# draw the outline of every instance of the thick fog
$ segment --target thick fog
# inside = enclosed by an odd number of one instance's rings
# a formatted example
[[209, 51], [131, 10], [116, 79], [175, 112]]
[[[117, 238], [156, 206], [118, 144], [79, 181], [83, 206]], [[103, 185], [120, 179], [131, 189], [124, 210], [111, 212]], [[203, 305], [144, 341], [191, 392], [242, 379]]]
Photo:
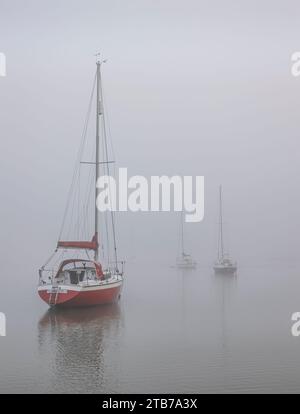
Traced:
[[[127, 167], [130, 175], [205, 175], [205, 216], [203, 222], [185, 225], [186, 247], [202, 265], [210, 264], [217, 255], [218, 204], [218, 185], [223, 184], [224, 205], [225, 245], [241, 267], [281, 262], [292, 265], [298, 261], [299, 239], [299, 171], [300, 79], [291, 76], [291, 54], [300, 49], [299, 1], [188, 1], [168, 0], [89, 1], [68, 0], [52, 2], [0, 0], [0, 49], [7, 57], [7, 76], [0, 78], [0, 108], [1, 228], [0, 237], [2, 276], [8, 285], [13, 282], [6, 276], [13, 271], [17, 280], [37, 280], [37, 270], [55, 248], [85, 117], [95, 69], [95, 53], [99, 51], [108, 60], [103, 69], [103, 83], [111, 135], [116, 155], [117, 167]], [[117, 231], [120, 256], [127, 260], [144, 260], [173, 265], [178, 251], [179, 215], [174, 213], [121, 213], [117, 219]]]

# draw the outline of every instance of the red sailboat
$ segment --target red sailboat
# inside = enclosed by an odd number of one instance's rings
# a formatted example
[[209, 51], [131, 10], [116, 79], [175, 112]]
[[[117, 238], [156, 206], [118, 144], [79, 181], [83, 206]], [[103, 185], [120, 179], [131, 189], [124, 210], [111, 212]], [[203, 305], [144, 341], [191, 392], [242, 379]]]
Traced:
[[[101, 81], [101, 66], [104, 61], [97, 60], [96, 64], [97, 68], [86, 122], [83, 137], [83, 143], [86, 137], [89, 117], [95, 89], [96, 89], [96, 129], [95, 162], [82, 162], [93, 166], [95, 179], [92, 184], [96, 187], [93, 199], [93, 220], [94, 234], [91, 241], [76, 240], [72, 241], [58, 241], [56, 250], [44, 266], [39, 271], [39, 278], [38, 295], [50, 306], [88, 306], [112, 303], [119, 299], [123, 282], [123, 262], [119, 262], [117, 256], [114, 213], [110, 213], [110, 228], [112, 235], [113, 257], [111, 261], [109, 254], [105, 257], [106, 262], [105, 267], [99, 262], [100, 248], [98, 240], [99, 214], [96, 204], [99, 190], [95, 184], [100, 176], [100, 165], [104, 168], [105, 173], [109, 175], [108, 149], [106, 134], [105, 119], [103, 109], [103, 97]], [[100, 161], [100, 130], [102, 134], [102, 144], [104, 161]], [[59, 258], [52, 266], [48, 265], [59, 254]], [[84, 209], [86, 219], [87, 208], [85, 204]], [[67, 204], [64, 221], [68, 210]], [[79, 162], [82, 154], [79, 151]], [[108, 225], [106, 231], [108, 241]], [[79, 221], [76, 226], [79, 230]], [[66, 257], [71, 252], [71, 256]], [[119, 270], [120, 263], [122, 268]]]

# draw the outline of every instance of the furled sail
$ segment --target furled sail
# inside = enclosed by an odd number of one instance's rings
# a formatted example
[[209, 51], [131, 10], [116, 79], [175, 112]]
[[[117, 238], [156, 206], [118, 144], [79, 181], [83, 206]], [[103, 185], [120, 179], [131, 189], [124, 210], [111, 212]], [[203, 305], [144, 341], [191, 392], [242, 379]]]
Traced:
[[81, 249], [92, 250], [96, 251], [97, 250], [99, 246], [98, 241], [98, 235], [96, 232], [91, 241], [58, 241], [57, 246], [57, 248], [72, 249]]

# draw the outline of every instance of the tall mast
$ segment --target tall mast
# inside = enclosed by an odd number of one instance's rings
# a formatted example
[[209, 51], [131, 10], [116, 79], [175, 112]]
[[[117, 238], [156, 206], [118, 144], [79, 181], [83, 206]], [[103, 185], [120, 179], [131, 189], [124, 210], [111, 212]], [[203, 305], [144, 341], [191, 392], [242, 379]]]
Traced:
[[[97, 181], [99, 177], [100, 166], [99, 161], [100, 134], [100, 120], [101, 112], [100, 92], [101, 84], [100, 67], [101, 63], [99, 59], [97, 59], [96, 64], [97, 68], [96, 77], [96, 85], [97, 89], [96, 98], [97, 99], [96, 104], [96, 142], [95, 173], [95, 218], [94, 222], [95, 228], [94, 233], [98, 241], [99, 213], [97, 207], [97, 198], [99, 193], [99, 189], [97, 187]], [[99, 247], [97, 246], [94, 257], [96, 262], [98, 260], [99, 252]]]
[[219, 217], [219, 237], [218, 256], [219, 260], [222, 259], [223, 259], [224, 255], [223, 236], [223, 228], [222, 209], [222, 187], [220, 184], [219, 191], [219, 202], [220, 206]]
[[[99, 177], [100, 173], [100, 164], [106, 164], [106, 172], [108, 176], [110, 175], [109, 166], [110, 161], [108, 159], [108, 149], [106, 133], [106, 127], [104, 114], [103, 107], [103, 98], [101, 76], [101, 67], [102, 63], [106, 63], [106, 60], [99, 60], [99, 54], [97, 54], [98, 57], [96, 62], [97, 68], [96, 78], [97, 80], [97, 93], [96, 116], [96, 152], [95, 173], [96, 184]], [[118, 272], [118, 263], [116, 241], [115, 223], [113, 211], [111, 211], [111, 220], [113, 236], [114, 249], [115, 263], [116, 269]], [[100, 117], [102, 117], [103, 134], [104, 146], [104, 155], [105, 161], [100, 162], [100, 156], [99, 152], [100, 144]], [[99, 190], [96, 185], [95, 196], [95, 233], [98, 237], [98, 230], [99, 214], [96, 203], [99, 192]], [[98, 259], [99, 253], [99, 245], [95, 253], [95, 261], [99, 260]], [[106, 247], [109, 249], [109, 246]]]

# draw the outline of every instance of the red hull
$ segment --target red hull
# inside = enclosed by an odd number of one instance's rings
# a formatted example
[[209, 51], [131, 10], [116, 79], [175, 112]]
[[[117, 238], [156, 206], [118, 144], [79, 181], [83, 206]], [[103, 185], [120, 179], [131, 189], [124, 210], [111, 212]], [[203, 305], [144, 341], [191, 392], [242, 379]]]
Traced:
[[81, 290], [75, 290], [66, 288], [65, 290], [59, 291], [55, 299], [55, 303], [53, 303], [53, 298], [55, 294], [53, 293], [48, 289], [44, 288], [38, 291], [39, 295], [47, 304], [52, 305], [63, 307], [77, 307], [92, 306], [113, 303], [119, 299], [121, 290], [122, 284], [115, 284], [115, 286], [111, 287], [88, 289], [90, 288], [84, 288]]

